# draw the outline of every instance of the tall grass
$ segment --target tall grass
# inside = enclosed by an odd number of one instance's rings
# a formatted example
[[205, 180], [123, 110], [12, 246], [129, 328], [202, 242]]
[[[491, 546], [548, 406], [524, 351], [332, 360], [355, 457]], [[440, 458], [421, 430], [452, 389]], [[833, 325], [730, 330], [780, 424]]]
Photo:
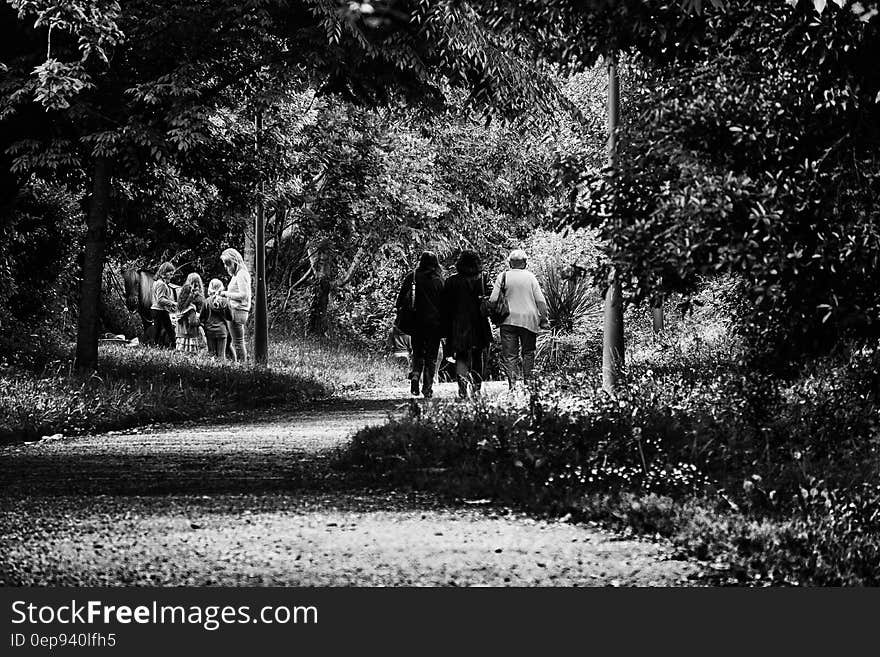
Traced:
[[344, 346], [302, 341], [272, 344], [269, 367], [264, 368], [214, 360], [207, 357], [157, 349], [113, 346], [102, 347], [98, 371], [89, 377], [73, 372], [71, 354], [66, 350], [26, 359], [26, 363], [0, 361], [0, 441], [37, 439], [42, 436], [128, 428], [152, 422], [199, 418], [234, 409], [246, 409], [279, 405], [299, 406], [313, 399], [324, 398], [356, 388], [396, 384], [404, 377], [399, 368], [379, 357], [359, 353]]
[[403, 368], [385, 355], [352, 348], [345, 344], [337, 342], [290, 338], [271, 344], [269, 357], [272, 368], [285, 372], [295, 372], [300, 375], [310, 377], [328, 387], [336, 394], [355, 389], [399, 386], [405, 379]]

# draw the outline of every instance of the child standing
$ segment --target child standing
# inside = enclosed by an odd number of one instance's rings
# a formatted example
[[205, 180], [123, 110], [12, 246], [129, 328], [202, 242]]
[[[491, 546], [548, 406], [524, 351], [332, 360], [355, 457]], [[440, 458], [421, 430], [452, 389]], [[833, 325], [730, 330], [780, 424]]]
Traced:
[[177, 349], [189, 353], [197, 353], [205, 348], [200, 322], [200, 316], [205, 306], [204, 289], [201, 277], [196, 273], [190, 273], [187, 278], [185, 284], [181, 289], [178, 300], [177, 341]]
[[202, 312], [202, 324], [206, 334], [208, 353], [221, 360], [225, 360], [227, 342], [229, 338], [228, 323], [232, 321], [232, 316], [229, 306], [228, 299], [219, 294], [225, 289], [221, 280], [215, 278], [210, 281], [208, 289], [208, 296]]

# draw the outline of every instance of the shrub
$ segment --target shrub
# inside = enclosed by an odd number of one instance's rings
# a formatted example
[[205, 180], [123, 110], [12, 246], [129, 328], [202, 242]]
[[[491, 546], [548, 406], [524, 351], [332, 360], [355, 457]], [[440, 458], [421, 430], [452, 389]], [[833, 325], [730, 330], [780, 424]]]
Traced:
[[564, 376], [545, 383], [528, 398], [482, 400], [474, 404], [438, 404], [391, 423], [360, 432], [339, 459], [340, 464], [397, 481], [433, 487], [452, 495], [490, 497], [543, 513], [570, 513], [646, 533], [666, 535], [690, 555], [714, 561], [717, 580], [726, 583], [819, 584], [880, 584], [880, 422], [877, 403], [878, 350], [872, 346], [853, 350], [848, 360], [814, 362], [797, 380], [785, 381], [742, 368], [721, 349], [700, 358], [692, 353], [680, 359], [664, 357], [629, 368], [629, 383], [614, 399], [598, 390], [598, 376]]
[[67, 315], [70, 300], [76, 286], [78, 244], [85, 227], [81, 219], [80, 197], [63, 186], [33, 177], [23, 188], [10, 211], [4, 214], [0, 223], [0, 274], [4, 281], [0, 294], [0, 303], [4, 309], [3, 324], [10, 320], [31, 328], [49, 317], [55, 327], [65, 321], [71, 321]]
[[598, 395], [573, 398], [554, 388], [533, 395], [527, 402], [484, 400], [472, 405], [441, 403], [419, 415], [357, 433], [342, 462], [363, 470], [406, 476], [423, 467], [453, 469], [458, 484], [528, 505], [563, 507], [585, 493], [620, 488], [653, 492], [701, 488], [705, 480], [691, 464], [679, 462], [665, 447], [665, 436], [676, 431], [676, 419], [661, 411], [635, 409], [625, 402]]
[[573, 267], [564, 267], [560, 262], [546, 267], [541, 285], [547, 304], [548, 318], [551, 329], [559, 333], [571, 333], [581, 326], [589, 312], [591, 318], [600, 313], [601, 299], [583, 271]]

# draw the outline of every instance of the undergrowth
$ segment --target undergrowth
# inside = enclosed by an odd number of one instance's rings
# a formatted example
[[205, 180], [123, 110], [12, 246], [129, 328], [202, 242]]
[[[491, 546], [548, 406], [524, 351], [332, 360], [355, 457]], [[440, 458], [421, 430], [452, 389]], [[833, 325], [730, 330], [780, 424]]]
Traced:
[[364, 429], [338, 458], [338, 466], [369, 476], [435, 489], [459, 497], [487, 497], [537, 512], [600, 520], [629, 530], [668, 537], [688, 555], [713, 563], [714, 580], [724, 583], [831, 585], [880, 585], [880, 420], [876, 397], [880, 351], [869, 347], [853, 350], [847, 359], [812, 363], [796, 380], [782, 381], [742, 367], [730, 359], [667, 355], [631, 368], [628, 385], [613, 398], [600, 391], [593, 375], [566, 376], [547, 382], [529, 396], [412, 407], [410, 415], [383, 426]]

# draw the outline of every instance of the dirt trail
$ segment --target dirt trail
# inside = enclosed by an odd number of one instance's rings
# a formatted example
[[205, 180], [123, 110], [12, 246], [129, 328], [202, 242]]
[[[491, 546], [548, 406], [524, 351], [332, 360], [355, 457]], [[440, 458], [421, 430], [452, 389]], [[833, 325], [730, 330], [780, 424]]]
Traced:
[[[273, 414], [259, 419], [88, 436], [0, 448], [0, 585], [67, 584], [112, 585], [655, 585], [685, 585], [695, 566], [672, 558], [668, 548], [641, 540], [625, 540], [592, 527], [556, 522], [542, 522], [505, 510], [470, 504], [447, 505], [430, 495], [354, 489], [340, 484], [340, 476], [327, 468], [327, 455], [360, 427], [380, 423], [407, 402], [401, 391], [379, 391], [329, 402], [303, 412]], [[443, 386], [441, 395], [452, 395], [452, 386]]]

